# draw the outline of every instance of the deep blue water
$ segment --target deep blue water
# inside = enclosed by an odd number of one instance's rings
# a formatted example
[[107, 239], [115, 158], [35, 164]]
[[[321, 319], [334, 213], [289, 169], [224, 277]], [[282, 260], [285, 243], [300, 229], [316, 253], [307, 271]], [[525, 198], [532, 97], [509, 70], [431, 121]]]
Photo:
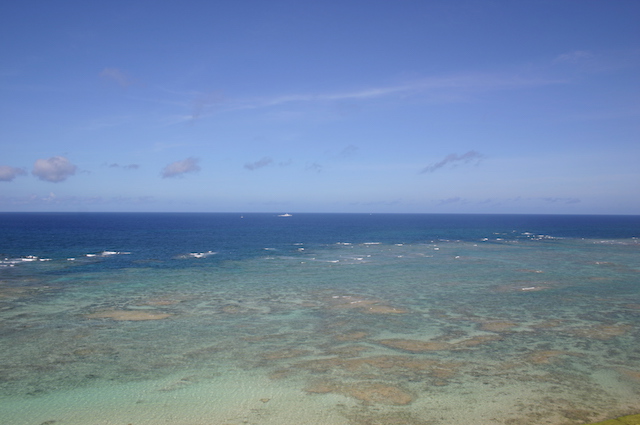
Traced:
[[214, 250], [226, 258], [241, 258], [255, 254], [267, 246], [282, 247], [295, 243], [328, 244], [344, 241], [355, 243], [376, 241], [386, 243], [412, 243], [436, 240], [454, 240], [471, 241], [494, 237], [497, 233], [508, 239], [521, 238], [524, 232], [561, 238], [606, 238], [610, 239], [640, 237], [640, 216], [552, 215], [378, 214], [296, 214], [291, 217], [280, 217], [276, 214], [194, 213], [0, 213], [0, 255], [11, 257], [30, 255], [49, 257], [77, 256], [87, 252], [108, 250], [129, 251], [136, 257], [171, 256], [186, 252]]

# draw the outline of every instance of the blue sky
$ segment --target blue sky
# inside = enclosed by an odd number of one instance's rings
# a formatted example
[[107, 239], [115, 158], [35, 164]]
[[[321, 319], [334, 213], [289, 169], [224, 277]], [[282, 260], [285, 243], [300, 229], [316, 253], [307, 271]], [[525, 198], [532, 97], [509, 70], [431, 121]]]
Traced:
[[640, 2], [636, 0], [356, 1], [253, 0], [189, 1], [25, 1], [0, 4], [0, 211], [138, 211], [502, 213], [640, 214]]

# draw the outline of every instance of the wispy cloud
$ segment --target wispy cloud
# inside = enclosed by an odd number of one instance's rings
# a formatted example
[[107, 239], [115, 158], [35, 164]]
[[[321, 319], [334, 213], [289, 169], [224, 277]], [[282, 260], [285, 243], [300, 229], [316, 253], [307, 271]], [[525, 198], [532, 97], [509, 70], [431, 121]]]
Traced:
[[472, 150], [465, 153], [461, 155], [454, 153], [448, 155], [440, 161], [430, 165], [424, 168], [419, 172], [422, 174], [427, 173], [431, 173], [447, 165], [456, 166], [461, 163], [466, 164], [474, 161], [478, 161], [484, 156], [476, 151]]
[[323, 168], [324, 167], [320, 164], [316, 162], [312, 162], [314, 163], [306, 164], [308, 165], [304, 168], [309, 171], [314, 171], [319, 173], [322, 172]]
[[638, 68], [640, 57], [640, 49], [622, 49], [603, 51], [576, 50], [557, 55], [553, 60], [553, 64], [566, 70], [577, 70], [583, 73], [590, 74], [597, 74], [632, 70]]
[[15, 206], [30, 206], [53, 205], [81, 205], [85, 206], [96, 205], [107, 205], [111, 204], [118, 205], [124, 204], [133, 205], [138, 205], [147, 204], [155, 202], [154, 198], [150, 196], [128, 197], [118, 197], [106, 198], [99, 196], [59, 196], [50, 191], [47, 195], [37, 195], [33, 194], [21, 196], [0, 196], [0, 203]]
[[255, 108], [275, 106], [297, 102], [345, 101], [352, 100], [363, 100], [387, 98], [397, 96], [433, 95], [437, 93], [441, 99], [442, 91], [457, 92], [471, 92], [522, 88], [564, 83], [564, 80], [516, 75], [502, 75], [481, 74], [477, 75], [459, 75], [440, 77], [431, 77], [418, 79], [401, 84], [364, 88], [356, 90], [339, 92], [314, 94], [292, 94], [252, 100], [240, 103], [237, 107], [244, 108]]
[[468, 202], [464, 199], [460, 197], [449, 197], [451, 198], [441, 199], [437, 201], [437, 205], [444, 205], [462, 203], [466, 203]]
[[568, 204], [579, 203], [582, 201], [578, 198], [574, 198], [568, 197], [570, 198], [562, 197], [543, 197], [545, 198], [540, 198], [544, 201], [551, 203], [561, 203]]
[[353, 145], [348, 145], [338, 153], [337, 158], [340, 159], [346, 159], [353, 158], [356, 154], [359, 149], [357, 146]]
[[[184, 109], [191, 108], [191, 113], [183, 113], [167, 117], [165, 124], [170, 125], [193, 121], [213, 114], [212, 106], [215, 106], [217, 111], [232, 111], [271, 108], [290, 105], [328, 103], [335, 105], [349, 101], [352, 107], [359, 102], [392, 99], [405, 99], [411, 97], [421, 97], [433, 102], [453, 102], [466, 101], [476, 93], [499, 90], [514, 90], [524, 88], [566, 83], [566, 80], [541, 76], [531, 76], [520, 73], [490, 74], [460, 74], [445, 76], [435, 76], [416, 79], [395, 84], [384, 84], [341, 91], [337, 90], [320, 93], [292, 93], [261, 97], [235, 98], [222, 96], [220, 91], [201, 92], [197, 91], [180, 91], [161, 89], [167, 94], [182, 99], [171, 101], [156, 99], [145, 99], [151, 101], [172, 104]], [[119, 70], [112, 68], [103, 71], [106, 78], [129, 83], [128, 77], [120, 75]], [[284, 117], [288, 119], [303, 115], [300, 111], [281, 111], [276, 115], [280, 120]]]
[[233, 105], [232, 101], [226, 98], [222, 90], [212, 90], [208, 91], [192, 90], [179, 90], [163, 87], [155, 87], [156, 90], [155, 95], [147, 92], [144, 96], [139, 94], [129, 96], [133, 99], [145, 102], [159, 104], [171, 107], [180, 112], [165, 116], [162, 120], [162, 124], [167, 126], [184, 123], [194, 123], [198, 120], [210, 116], [215, 112], [222, 109], [222, 105], [226, 105], [227, 110], [244, 109]]
[[121, 165], [117, 163], [108, 164], [109, 169], [110, 168], [115, 168], [127, 170], [139, 169], [140, 167], [141, 166], [137, 164]]
[[0, 166], [0, 181], [11, 181], [18, 176], [27, 174], [26, 170], [22, 168], [18, 168], [9, 166]]
[[198, 165], [199, 159], [191, 157], [183, 160], [178, 161], [171, 163], [164, 167], [161, 173], [163, 178], [171, 178], [181, 176], [187, 173], [190, 173], [200, 171], [200, 166]]
[[268, 157], [264, 157], [259, 160], [251, 163], [245, 163], [244, 168], [252, 171], [261, 168], [265, 167], [273, 163], [274, 161], [272, 158]]
[[583, 61], [592, 59], [595, 55], [589, 51], [579, 50], [574, 51], [558, 55], [553, 62], [575, 63]]
[[105, 80], [114, 82], [120, 86], [124, 88], [128, 87], [135, 82], [126, 74], [118, 68], [105, 68], [100, 72], [99, 76]]
[[386, 200], [363, 202], [358, 201], [354, 202], [350, 202], [349, 205], [360, 206], [392, 206], [399, 205], [403, 202], [401, 198], [397, 198], [399, 199], [390, 200]]
[[66, 158], [61, 156], [56, 156], [46, 159], [38, 159], [34, 164], [32, 174], [42, 180], [57, 183], [65, 180], [76, 173], [77, 167]]
[[200, 93], [196, 95], [192, 102], [192, 121], [198, 120], [203, 113], [210, 106], [224, 102], [224, 97], [221, 91], [212, 91], [205, 93]]

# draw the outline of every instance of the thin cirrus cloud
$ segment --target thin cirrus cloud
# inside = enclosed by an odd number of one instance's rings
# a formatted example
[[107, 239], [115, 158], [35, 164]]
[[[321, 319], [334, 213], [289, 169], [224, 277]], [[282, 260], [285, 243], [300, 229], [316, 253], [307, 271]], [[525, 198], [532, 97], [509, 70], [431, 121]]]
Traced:
[[252, 171], [261, 168], [265, 167], [273, 163], [274, 161], [272, 158], [268, 157], [264, 157], [259, 160], [251, 163], [245, 163], [244, 168]]
[[63, 181], [77, 172], [77, 166], [73, 164], [65, 157], [60, 156], [56, 156], [46, 159], [38, 159], [34, 164], [32, 174], [41, 180], [55, 183]]
[[[544, 86], [567, 83], [565, 79], [550, 78], [543, 76], [529, 76], [502, 74], [459, 74], [455, 75], [426, 77], [397, 84], [383, 84], [375, 86], [343, 91], [333, 91], [322, 93], [298, 93], [282, 94], [264, 97], [256, 97], [241, 99], [223, 98], [220, 93], [199, 94], [191, 103], [193, 113], [172, 117], [166, 124], [175, 124], [187, 121], [193, 121], [204, 116], [204, 111], [214, 104], [227, 110], [239, 110], [256, 109], [277, 107], [292, 104], [306, 104], [348, 101], [372, 101], [397, 98], [403, 99], [413, 96], [422, 96], [432, 101], [448, 103], [462, 99], [474, 93], [501, 90], [513, 90], [530, 87]], [[123, 80], [117, 69], [107, 69], [105, 77], [118, 81]], [[192, 97], [193, 92], [180, 94]]]
[[128, 87], [134, 83], [132, 79], [126, 74], [118, 68], [105, 68], [100, 72], [99, 76], [105, 80], [114, 82], [120, 86], [124, 88]]
[[198, 165], [199, 159], [191, 157], [183, 160], [178, 161], [171, 163], [164, 167], [161, 173], [163, 178], [172, 178], [182, 176], [187, 173], [190, 173], [200, 171], [200, 166]]
[[322, 172], [324, 167], [320, 164], [316, 162], [312, 162], [314, 163], [306, 164], [308, 165], [304, 168], [308, 171], [314, 171], [318, 173], [320, 173]]
[[585, 60], [589, 60], [594, 58], [594, 54], [589, 51], [579, 50], [574, 51], [558, 55], [554, 62], [575, 63], [580, 62]]
[[457, 75], [438, 77], [430, 77], [419, 79], [402, 84], [371, 87], [358, 90], [318, 94], [295, 94], [276, 96], [271, 98], [257, 99], [245, 103], [241, 108], [254, 108], [276, 106], [296, 102], [359, 100], [374, 99], [397, 96], [426, 95], [447, 92], [455, 93], [513, 89], [567, 83], [563, 79], [548, 78], [535, 76], [531, 77], [525, 77], [518, 75], [480, 75]]
[[555, 197], [546, 197], [541, 199], [543, 200], [550, 203], [564, 203], [568, 204], [579, 203], [582, 201], [578, 198], [574, 198], [570, 197], [569, 198]]
[[197, 120], [203, 113], [206, 109], [214, 105], [218, 105], [224, 102], [225, 99], [223, 94], [219, 91], [213, 91], [211, 92], [203, 93], [199, 94], [193, 99], [192, 104], [192, 120]]
[[112, 163], [107, 166], [110, 168], [116, 168], [128, 170], [138, 169], [141, 167], [137, 164], [121, 165], [117, 163]]
[[453, 153], [448, 155], [442, 160], [427, 166], [420, 171], [421, 174], [430, 173], [435, 171], [448, 165], [455, 166], [460, 164], [464, 164], [476, 161], [476, 162], [483, 158], [483, 155], [476, 151], [472, 150], [460, 155]]
[[18, 176], [27, 174], [25, 170], [22, 168], [13, 167], [9, 166], [4, 166], [0, 166], [0, 181], [6, 181], [8, 182], [14, 180]]
[[449, 197], [451, 198], [441, 199], [437, 201], [437, 205], [444, 205], [460, 203], [466, 203], [466, 200], [460, 197]]
[[[265, 156], [259, 160], [254, 162], [245, 163], [244, 168], [252, 171], [261, 168], [276, 164], [275, 160], [269, 157]], [[287, 159], [289, 160], [277, 162], [277, 166], [281, 167], [285, 167], [289, 166], [293, 163], [293, 159]]]
[[346, 147], [340, 151], [336, 157], [336, 159], [349, 159], [354, 157], [359, 149], [357, 146], [351, 144]]

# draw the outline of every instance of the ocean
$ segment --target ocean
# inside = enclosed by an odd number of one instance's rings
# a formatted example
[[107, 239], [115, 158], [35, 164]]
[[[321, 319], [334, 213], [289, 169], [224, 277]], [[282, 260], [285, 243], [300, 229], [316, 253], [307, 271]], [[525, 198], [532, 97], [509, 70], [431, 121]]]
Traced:
[[640, 411], [640, 216], [370, 214], [0, 213], [0, 425], [457, 425], [580, 425]]

